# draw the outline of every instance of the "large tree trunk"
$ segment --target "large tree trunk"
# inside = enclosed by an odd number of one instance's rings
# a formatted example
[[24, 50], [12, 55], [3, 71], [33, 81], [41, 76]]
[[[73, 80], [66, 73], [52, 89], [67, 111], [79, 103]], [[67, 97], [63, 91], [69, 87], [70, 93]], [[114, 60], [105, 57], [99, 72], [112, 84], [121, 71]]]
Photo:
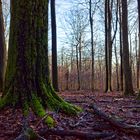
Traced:
[[3, 90], [4, 78], [4, 72], [5, 70], [4, 71], [5, 67], [5, 44], [4, 29], [4, 22], [3, 18], [2, 5], [2, 1], [0, 1], [0, 92], [4, 91]]
[[[23, 108], [23, 113], [27, 116], [30, 107], [38, 116], [42, 117], [46, 115], [45, 108], [46, 107], [50, 108], [54, 110], [60, 110], [65, 112], [70, 113], [76, 114], [79, 109], [73, 105], [69, 104], [63, 100], [56, 94], [51, 85], [49, 77], [48, 58], [48, 0], [42, 0], [41, 1], [35, 0], [21, 0], [19, 1], [11, 0], [11, 16], [10, 35], [8, 63], [6, 74], [6, 80], [5, 91], [3, 97], [0, 101], [0, 109], [6, 105], [16, 105]], [[48, 116], [46, 119], [48, 124], [53, 122], [52, 118]]]
[[56, 21], [55, 6], [55, 0], [51, 0], [51, 23], [52, 37], [52, 77], [53, 89], [54, 87], [55, 91], [59, 91], [58, 84], [58, 77], [57, 62], [57, 38], [56, 25]]
[[122, 28], [123, 44], [123, 61], [124, 77], [124, 85], [125, 83], [124, 87], [125, 85], [124, 90], [124, 95], [131, 95], [135, 92], [133, 90], [132, 79], [132, 73], [129, 60], [129, 51], [128, 36], [128, 19], [127, 4], [127, 0], [122, 0]]

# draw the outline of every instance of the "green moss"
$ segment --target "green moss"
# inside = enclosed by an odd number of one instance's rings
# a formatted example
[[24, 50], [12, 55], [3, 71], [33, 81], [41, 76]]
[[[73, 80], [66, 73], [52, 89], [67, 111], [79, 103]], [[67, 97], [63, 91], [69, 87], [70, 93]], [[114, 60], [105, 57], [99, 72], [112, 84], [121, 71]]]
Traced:
[[32, 94], [32, 100], [33, 108], [36, 114], [40, 117], [44, 117], [46, 114], [46, 113], [38, 98], [33, 92]]
[[[46, 115], [46, 111], [44, 109], [37, 96], [34, 95], [36, 94], [32, 94], [32, 100], [34, 111], [39, 117], [44, 117]], [[47, 119], [46, 117], [44, 121], [48, 126], [48, 127], [52, 128], [55, 124], [55, 123], [52, 117], [48, 116], [47, 115]]]
[[81, 108], [66, 102], [56, 94], [56, 93], [53, 89], [51, 85], [48, 84], [48, 85], [42, 83], [42, 90], [44, 91], [45, 95], [47, 98], [47, 99], [46, 103], [48, 108], [56, 111], [60, 111], [64, 112], [68, 114], [76, 115], [77, 113], [82, 112], [82, 109]]
[[53, 128], [55, 124], [55, 123], [54, 119], [50, 116], [47, 116], [46, 120], [45, 118], [45, 123], [47, 124], [49, 128]]

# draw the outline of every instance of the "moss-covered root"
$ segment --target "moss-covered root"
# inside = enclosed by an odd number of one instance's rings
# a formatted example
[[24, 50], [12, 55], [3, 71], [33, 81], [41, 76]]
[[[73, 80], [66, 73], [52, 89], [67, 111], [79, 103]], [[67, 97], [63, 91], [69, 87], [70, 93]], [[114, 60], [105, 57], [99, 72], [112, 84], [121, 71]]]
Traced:
[[63, 101], [57, 106], [59, 110], [60, 109], [62, 111], [63, 111], [68, 114], [72, 115], [76, 115], [81, 112], [82, 112], [82, 109], [80, 107], [76, 106], [64, 101]]
[[43, 119], [44, 121], [48, 126], [50, 128], [54, 127], [55, 126], [55, 122], [53, 118], [52, 117], [48, 115], [47, 117], [46, 113], [46, 112], [38, 98], [35, 94], [32, 94], [32, 108], [35, 113], [40, 117], [43, 118], [45, 115], [46, 117]]
[[53, 89], [51, 85], [49, 84], [47, 85], [43, 83], [41, 85], [43, 93], [44, 93], [47, 99], [46, 102], [46, 104], [48, 108], [56, 111], [60, 111], [70, 115], [76, 115], [80, 112], [82, 112], [82, 109], [80, 107], [73, 105], [72, 104], [65, 101], [60, 97], [59, 97]]

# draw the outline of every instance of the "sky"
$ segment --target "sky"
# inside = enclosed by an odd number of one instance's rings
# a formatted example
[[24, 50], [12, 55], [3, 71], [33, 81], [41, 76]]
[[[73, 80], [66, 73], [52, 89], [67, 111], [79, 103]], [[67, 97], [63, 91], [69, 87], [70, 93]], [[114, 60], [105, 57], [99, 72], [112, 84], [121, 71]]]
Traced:
[[[63, 19], [65, 11], [67, 11], [72, 5], [71, 4], [73, 0], [56, 0], [56, 13], [57, 27], [57, 32], [58, 36], [57, 34], [58, 37], [58, 50], [60, 47], [59, 46], [61, 46], [62, 45], [60, 40], [62, 39], [59, 39], [64, 37], [62, 36], [66, 36], [65, 35], [62, 29], [62, 23], [64, 20]], [[2, 0], [2, 3], [5, 4], [5, 3], [9, 5], [10, 5], [10, 0]], [[4, 11], [4, 15], [6, 13], [7, 14], [7, 12], [5, 12], [5, 10]], [[7, 21], [10, 22], [10, 19]], [[4, 10], [5, 8], [3, 5]]]
[[[60, 51], [63, 46], [66, 47], [68, 46], [66, 45], [68, 44], [64, 43], [64, 41], [66, 37], [65, 31], [67, 31], [63, 28], [65, 28], [65, 21], [66, 13], [72, 8], [73, 4], [77, 2], [77, 0], [56, 0], [56, 13], [57, 29], [57, 41], [58, 51]], [[133, 11], [137, 11], [136, 4], [136, 0], [130, 0], [133, 1], [133, 5], [130, 5], [132, 6], [128, 8], [132, 10], [128, 10], [133, 13]], [[134, 15], [130, 13], [131, 16], [129, 17], [134, 19], [138, 16], [136, 14]], [[3, 0], [3, 2], [9, 3], [10, 0]], [[99, 33], [98, 31], [99, 37], [101, 33], [102, 35], [102, 31], [100, 31]], [[104, 26], [103, 24], [102, 26], [102, 30], [103, 30]], [[130, 22], [132, 22], [131, 24], [133, 25], [133, 20]], [[49, 43], [51, 45], [48, 47], [52, 48], [50, 46], [52, 45]], [[103, 18], [102, 20], [104, 20]]]

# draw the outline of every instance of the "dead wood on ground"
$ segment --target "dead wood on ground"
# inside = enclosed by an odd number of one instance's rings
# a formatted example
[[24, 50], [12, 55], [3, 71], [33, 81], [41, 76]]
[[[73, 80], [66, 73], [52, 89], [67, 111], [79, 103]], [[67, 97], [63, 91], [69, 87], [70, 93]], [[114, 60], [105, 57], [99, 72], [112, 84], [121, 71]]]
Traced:
[[110, 115], [108, 115], [104, 112], [99, 109], [96, 105], [92, 105], [91, 107], [98, 116], [108, 122], [115, 128], [116, 128], [120, 131], [122, 131], [126, 133], [129, 133], [130, 135], [130, 133], [135, 135], [139, 135], [140, 137], [140, 127], [136, 125], [130, 125], [123, 122], [114, 118]]

